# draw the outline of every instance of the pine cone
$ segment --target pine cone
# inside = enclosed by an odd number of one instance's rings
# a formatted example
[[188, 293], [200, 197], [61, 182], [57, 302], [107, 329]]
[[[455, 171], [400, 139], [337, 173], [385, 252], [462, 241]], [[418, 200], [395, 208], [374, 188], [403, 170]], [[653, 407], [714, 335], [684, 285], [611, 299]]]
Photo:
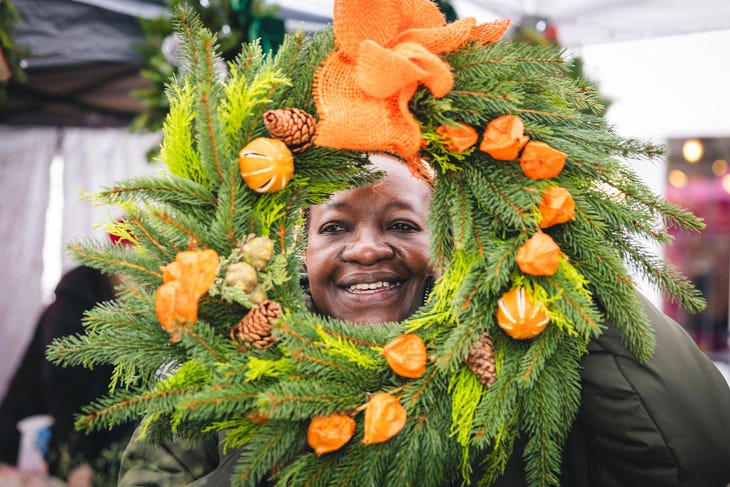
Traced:
[[491, 386], [497, 377], [496, 366], [493, 351], [493, 343], [490, 335], [484, 334], [479, 340], [475, 342], [466, 360], [467, 364], [472, 372], [473, 372], [481, 383], [487, 387]]
[[289, 148], [294, 153], [304, 151], [312, 145], [314, 136], [316, 131], [316, 122], [313, 116], [303, 110], [296, 108], [283, 108], [285, 109], [271, 110], [267, 111], [263, 117], [265, 125], [269, 131], [271, 137], [282, 140]]
[[273, 345], [275, 341], [271, 335], [272, 325], [270, 323], [282, 315], [282, 311], [281, 307], [278, 303], [268, 300], [259, 303], [256, 308], [252, 308], [230, 332], [231, 338], [241, 351], [246, 352], [252, 345], [260, 349], [266, 349]]

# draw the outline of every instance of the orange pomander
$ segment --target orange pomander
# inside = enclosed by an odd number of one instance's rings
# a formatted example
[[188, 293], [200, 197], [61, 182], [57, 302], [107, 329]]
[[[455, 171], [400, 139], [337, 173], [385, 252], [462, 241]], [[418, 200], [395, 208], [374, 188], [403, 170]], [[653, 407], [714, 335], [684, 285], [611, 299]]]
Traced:
[[351, 439], [354, 433], [356, 425], [355, 420], [349, 416], [337, 414], [333, 414], [326, 417], [319, 416], [314, 418], [310, 423], [307, 433], [307, 442], [314, 450], [317, 456], [340, 449], [343, 446]]
[[532, 141], [527, 143], [520, 159], [520, 163], [523, 173], [528, 177], [534, 179], [542, 179], [555, 177], [561, 172], [565, 164], [567, 154], [551, 147], [547, 143]]
[[425, 344], [422, 338], [415, 334], [405, 334], [391, 341], [383, 347], [383, 353], [390, 368], [397, 374], [403, 377], [410, 378], [418, 378], [425, 372], [427, 359], [426, 348]]
[[474, 128], [466, 124], [459, 123], [458, 126], [442, 125], [438, 126], [435, 131], [447, 145], [445, 147], [447, 150], [462, 153], [474, 146], [478, 139], [478, 134]]
[[485, 131], [483, 139], [480, 145], [480, 150], [489, 154], [493, 159], [505, 161], [511, 161], [516, 159], [520, 151], [530, 138], [524, 135], [524, 126], [522, 121], [517, 115], [503, 115], [489, 122]]
[[365, 411], [363, 444], [372, 444], [384, 442], [396, 435], [405, 425], [407, 415], [405, 409], [397, 398], [386, 392], [378, 392], [371, 397], [367, 404]]
[[575, 204], [571, 194], [566, 188], [557, 186], [547, 188], [543, 193], [541, 201], [537, 207], [540, 213], [541, 217], [539, 224], [539, 228], [546, 228], [556, 224], [564, 223], [575, 219]]
[[532, 338], [540, 334], [545, 328], [549, 321], [542, 302], [536, 302], [528, 295], [524, 287], [519, 287], [506, 292], [498, 302], [497, 317], [498, 325], [511, 337], [519, 340]]
[[241, 176], [249, 187], [254, 191], [260, 193], [270, 193], [278, 191], [284, 188], [292, 177], [294, 172], [294, 159], [292, 153], [282, 140], [270, 138], [260, 137], [253, 140], [239, 152], [238, 163]]
[[523, 273], [538, 276], [549, 276], [555, 274], [560, 264], [561, 254], [560, 248], [550, 236], [542, 232], [537, 232], [519, 248], [516, 257], [516, 262], [520, 269]]

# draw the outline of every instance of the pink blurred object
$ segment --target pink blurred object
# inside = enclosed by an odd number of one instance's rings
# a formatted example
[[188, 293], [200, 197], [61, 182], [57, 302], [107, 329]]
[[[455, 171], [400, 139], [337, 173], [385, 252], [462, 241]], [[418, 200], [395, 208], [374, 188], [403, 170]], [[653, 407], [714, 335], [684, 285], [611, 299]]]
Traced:
[[23, 471], [11, 466], [5, 465], [0, 465], [0, 487], [66, 487], [65, 483], [56, 478], [47, 476], [46, 474]]

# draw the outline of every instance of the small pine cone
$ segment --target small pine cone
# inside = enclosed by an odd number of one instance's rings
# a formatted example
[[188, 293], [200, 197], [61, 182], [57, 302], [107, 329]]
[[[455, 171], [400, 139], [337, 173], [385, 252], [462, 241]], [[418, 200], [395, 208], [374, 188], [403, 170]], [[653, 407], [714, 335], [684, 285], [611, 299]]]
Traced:
[[312, 145], [314, 136], [316, 131], [316, 122], [313, 116], [303, 110], [296, 108], [283, 108], [285, 109], [271, 110], [267, 111], [263, 117], [265, 125], [269, 131], [271, 137], [282, 140], [289, 148], [293, 153], [302, 152]]
[[484, 334], [479, 340], [475, 342], [467, 357], [466, 362], [470, 369], [482, 384], [487, 387], [491, 386], [497, 377], [496, 366], [493, 351], [493, 343], [490, 335]]
[[282, 315], [282, 311], [281, 306], [277, 303], [269, 300], [265, 300], [249, 311], [236, 326], [231, 329], [230, 334], [231, 338], [243, 352], [247, 351], [252, 345], [260, 349], [266, 349], [273, 345], [275, 341], [271, 335], [272, 325], [270, 323]]

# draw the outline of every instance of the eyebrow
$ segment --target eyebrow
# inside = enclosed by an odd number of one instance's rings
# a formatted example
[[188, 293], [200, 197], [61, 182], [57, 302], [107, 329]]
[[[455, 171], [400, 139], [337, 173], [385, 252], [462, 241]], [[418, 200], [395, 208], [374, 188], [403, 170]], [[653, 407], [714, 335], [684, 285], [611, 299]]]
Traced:
[[[406, 210], [415, 211], [415, 207], [408, 201], [398, 200], [387, 203], [384, 210], [397, 209], [401, 209]], [[350, 208], [351, 205], [349, 203], [341, 202], [334, 202], [331, 201], [323, 203], [323, 207], [329, 210], [341, 210]]]

